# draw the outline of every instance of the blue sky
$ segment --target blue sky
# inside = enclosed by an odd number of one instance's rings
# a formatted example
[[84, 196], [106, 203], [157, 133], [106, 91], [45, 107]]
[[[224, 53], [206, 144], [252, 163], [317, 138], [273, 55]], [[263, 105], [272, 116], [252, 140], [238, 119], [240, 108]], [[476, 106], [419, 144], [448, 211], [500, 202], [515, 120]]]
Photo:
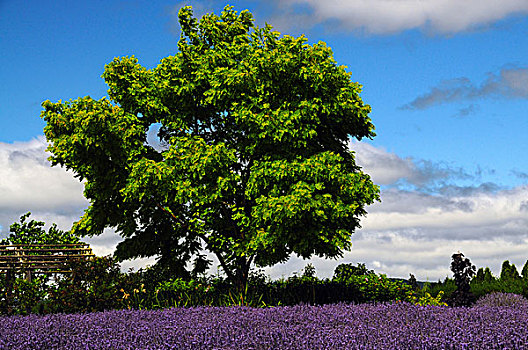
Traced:
[[[351, 144], [360, 163], [382, 187], [382, 202], [371, 207], [362, 229], [354, 235], [354, 249], [344, 257], [346, 261], [366, 262], [367, 266], [394, 276], [407, 277], [411, 271], [421, 278], [438, 279], [448, 274], [450, 254], [460, 249], [479, 266], [497, 267], [506, 259], [522, 265], [528, 257], [528, 136], [528, 3], [524, 0], [468, 0], [464, 2], [451, 0], [347, 1], [286, 0], [282, 1], [231, 1], [236, 10], [250, 9], [259, 25], [268, 22], [283, 34], [306, 35], [310, 43], [325, 41], [333, 50], [337, 63], [348, 66], [353, 79], [363, 85], [362, 99], [374, 109], [371, 115], [378, 135], [374, 140]], [[106, 95], [106, 87], [101, 77], [105, 65], [115, 57], [135, 55], [146, 68], [154, 68], [163, 57], [176, 53], [178, 37], [177, 11], [182, 5], [192, 4], [197, 16], [210, 11], [220, 13], [227, 1], [92, 1], [88, 2], [0, 0], [0, 190], [0, 224], [4, 235], [10, 223], [27, 211], [46, 221], [53, 220], [67, 229], [82, 213], [87, 204], [82, 197], [82, 186], [60, 168], [51, 169], [45, 160], [43, 133], [44, 122], [39, 118], [41, 102], [73, 99], [88, 95], [98, 98]], [[273, 276], [287, 275], [302, 268], [307, 262], [293, 259], [288, 263], [266, 270]], [[92, 242], [102, 254], [110, 253], [117, 238], [109, 233]], [[338, 262], [313, 260], [321, 274], [329, 274]], [[395, 249], [403, 252], [396, 257], [389, 253]]]

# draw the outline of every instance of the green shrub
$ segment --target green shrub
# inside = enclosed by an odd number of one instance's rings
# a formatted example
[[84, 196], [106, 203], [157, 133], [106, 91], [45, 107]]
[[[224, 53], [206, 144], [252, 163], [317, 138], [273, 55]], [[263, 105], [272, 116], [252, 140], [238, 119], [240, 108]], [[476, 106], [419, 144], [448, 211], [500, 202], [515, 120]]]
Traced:
[[414, 304], [422, 306], [447, 306], [446, 302], [442, 301], [444, 293], [441, 289], [434, 298], [430, 293], [427, 292], [423, 292], [421, 296], [419, 296], [412, 292], [408, 294], [408, 299], [406, 300]]
[[2, 284], [0, 290], [2, 290], [2, 297], [0, 297], [0, 312], [5, 314], [26, 315], [32, 313], [40, 313], [40, 314], [48, 312], [46, 304], [47, 288], [48, 277], [44, 276], [33, 277], [32, 281], [27, 281], [23, 278], [16, 278], [13, 282], [10, 298], [8, 297], [4, 279], [2, 277]]
[[158, 284], [155, 291], [157, 306], [164, 308], [169, 307], [208, 305], [213, 305], [215, 300], [215, 288], [204, 281], [193, 280], [187, 281], [180, 278], [176, 278]]
[[78, 262], [71, 264], [72, 273], [62, 276], [50, 290], [49, 296], [50, 306], [54, 312], [58, 312], [71, 313], [101, 311], [121, 308], [121, 296], [119, 292], [121, 288], [122, 276], [118, 263], [112, 258], [108, 256], [106, 257], [96, 257], [92, 260], [88, 261]]

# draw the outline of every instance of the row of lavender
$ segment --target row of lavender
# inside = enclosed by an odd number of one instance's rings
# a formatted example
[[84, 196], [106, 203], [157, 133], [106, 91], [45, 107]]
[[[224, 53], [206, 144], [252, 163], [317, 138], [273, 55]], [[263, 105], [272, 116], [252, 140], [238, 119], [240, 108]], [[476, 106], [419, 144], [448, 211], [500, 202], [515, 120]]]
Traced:
[[[351, 305], [347, 304], [316, 306], [301, 305], [289, 307], [261, 308], [237, 307], [212, 307], [176, 308], [161, 310], [118, 310], [86, 314], [0, 317], [0, 349], [272, 349], [528, 349], [528, 301], [517, 296], [494, 295], [482, 300], [471, 308], [457, 307], [420, 306], [408, 303]], [[496, 306], [497, 302], [503, 304], [506, 299], [511, 306]]]

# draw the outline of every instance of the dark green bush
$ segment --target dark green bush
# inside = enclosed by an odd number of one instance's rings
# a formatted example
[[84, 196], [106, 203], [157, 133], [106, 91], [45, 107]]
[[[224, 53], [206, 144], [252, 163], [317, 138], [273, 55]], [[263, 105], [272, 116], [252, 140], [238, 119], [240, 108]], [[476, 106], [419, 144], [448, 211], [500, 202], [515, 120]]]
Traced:
[[32, 313], [40, 313], [40, 314], [48, 312], [46, 300], [48, 285], [47, 287], [48, 278], [45, 276], [38, 276], [29, 281], [22, 278], [16, 278], [13, 282], [10, 298], [8, 296], [4, 278], [1, 278], [0, 290], [3, 292], [0, 298], [0, 313], [6, 314], [25, 315]]
[[108, 256], [106, 257], [97, 257], [90, 261], [86, 262], [76, 262], [71, 265], [72, 273], [64, 275], [57, 280], [56, 285], [52, 286], [49, 291], [49, 298], [50, 308], [55, 312], [71, 313], [101, 311], [121, 308], [121, 298], [120, 291], [122, 282], [122, 275], [118, 263], [112, 258]]

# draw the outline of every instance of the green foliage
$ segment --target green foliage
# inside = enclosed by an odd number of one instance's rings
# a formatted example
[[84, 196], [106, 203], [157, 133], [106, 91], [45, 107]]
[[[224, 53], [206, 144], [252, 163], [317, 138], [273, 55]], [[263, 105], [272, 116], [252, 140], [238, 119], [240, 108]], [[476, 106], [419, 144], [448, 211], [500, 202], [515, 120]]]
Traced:
[[303, 270], [302, 278], [309, 279], [315, 279], [316, 277], [316, 271], [314, 266], [312, 265], [314, 264], [308, 263]]
[[457, 288], [451, 295], [450, 302], [453, 306], [468, 306], [474, 302], [474, 297], [471, 291], [470, 283], [471, 279], [475, 274], [476, 268], [470, 261], [469, 259], [464, 257], [462, 253], [459, 252], [452, 255], [451, 271], [454, 273], [454, 281]]
[[4, 279], [0, 277], [0, 291], [2, 291], [0, 298], [0, 313], [8, 313], [16, 315], [26, 315], [32, 313], [43, 313], [47, 311], [45, 299], [47, 294], [46, 292], [47, 286], [47, 278], [39, 276], [28, 281], [22, 278], [16, 278], [13, 282], [11, 298], [12, 299], [8, 300], [4, 283], [5, 283]]
[[500, 279], [495, 279], [488, 282], [477, 283], [472, 281], [471, 286], [471, 291], [473, 295], [478, 298], [485, 295], [496, 292], [501, 293], [512, 293], [522, 295], [528, 297], [528, 284], [521, 279], [508, 279], [504, 280]]
[[417, 296], [411, 292], [408, 297], [407, 301], [408, 301], [417, 305], [424, 306], [447, 306], [447, 303], [442, 301], [444, 293], [444, 291], [440, 290], [436, 296], [434, 297], [429, 293], [428, 292], [424, 292], [421, 296]]
[[53, 312], [63, 312], [68, 313], [101, 311], [115, 309], [119, 308], [120, 302], [119, 290], [121, 289], [122, 277], [118, 263], [112, 257], [97, 257], [92, 260], [87, 262], [80, 262], [72, 263], [72, 273], [59, 278], [55, 285], [50, 288], [49, 299]]
[[[318, 279], [315, 275], [315, 269], [311, 263], [305, 267], [302, 274], [295, 273], [286, 279], [271, 280], [260, 271], [251, 272], [245, 288], [241, 291], [233, 283], [223, 278], [203, 278], [187, 280], [175, 277], [167, 279], [158, 274], [159, 270], [151, 268], [134, 272], [122, 273], [116, 261], [110, 257], [97, 258], [88, 264], [74, 265], [74, 274], [63, 277], [51, 284], [39, 276], [30, 283], [19, 277], [15, 282], [11, 314], [60, 312], [89, 312], [123, 308], [134, 309], [156, 309], [172, 307], [211, 306], [235, 306], [268, 307], [305, 304], [320, 305], [334, 303], [398, 302], [405, 301], [424, 306], [445, 306], [449, 301], [452, 305], [459, 289], [455, 279], [446, 278], [443, 282], [423, 284], [423, 288], [414, 288], [405, 280], [393, 280], [366, 268], [364, 264], [344, 264], [335, 271], [368, 272], [362, 275], [350, 273], [345, 280], [338, 272], [334, 279]], [[479, 277], [472, 278], [469, 292], [484, 303], [492, 303], [496, 305], [509, 305], [519, 300], [524, 302], [520, 295], [528, 296], [528, 285], [521, 279], [495, 279], [487, 269], [480, 269]], [[4, 281], [0, 279], [0, 312], [7, 313]], [[509, 300], [502, 300], [500, 295], [507, 295]], [[480, 278], [489, 274], [491, 278]]]
[[337, 266], [334, 271], [333, 280], [338, 282], [345, 281], [349, 280], [352, 276], [360, 276], [374, 274], [374, 270], [367, 270], [365, 263], [359, 263], [355, 266], [349, 262], [348, 264], [342, 263]]
[[457, 288], [454, 279], [453, 279], [446, 277], [444, 281], [442, 282], [438, 281], [438, 282], [430, 286], [427, 291], [433, 296], [437, 296], [440, 291], [444, 291], [444, 299], [447, 300], [451, 300], [453, 295]]
[[202, 305], [212, 305], [215, 301], [215, 286], [209, 285], [204, 281], [193, 280], [187, 281], [180, 279], [173, 279], [159, 283], [155, 292], [160, 303], [159, 307], [171, 307], [186, 306], [186, 307]]
[[[359, 219], [366, 214], [364, 207], [379, 199], [379, 189], [355, 163], [354, 154], [347, 149], [350, 138], [375, 137], [374, 128], [368, 115], [372, 109], [360, 99], [361, 86], [351, 80], [351, 74], [335, 62], [331, 49], [321, 42], [309, 46], [305, 37], [281, 36], [268, 25], [263, 28], [254, 27], [251, 13], [226, 7], [220, 16], [208, 14], [196, 20], [189, 6], [178, 12], [182, 33], [176, 55], [165, 58], [153, 70], [142, 67], [134, 57], [117, 58], [107, 65], [103, 74], [110, 99], [95, 100], [87, 97], [68, 102], [44, 102], [42, 116], [46, 122], [45, 132], [53, 165], [60, 165], [72, 170], [85, 184], [84, 194], [91, 203], [81, 220], [74, 225], [73, 232], [83, 235], [98, 235], [107, 227], [113, 227], [126, 239], [118, 245], [115, 256], [120, 259], [161, 255], [159, 263], [179, 277], [187, 279], [198, 276], [207, 268], [207, 258], [201, 254], [202, 247], [215, 254], [229, 279], [243, 290], [251, 264], [267, 266], [286, 261], [292, 253], [302, 257], [339, 257], [351, 247], [351, 235], [359, 226]], [[154, 147], [147, 142], [147, 131], [154, 125], [160, 125], [158, 136], [163, 147]], [[194, 259], [193, 271], [185, 272], [186, 263]]]
[[521, 273], [522, 278], [524, 281], [528, 281], [528, 260], [527, 260], [524, 265]]
[[478, 270], [475, 277], [471, 280], [471, 285], [479, 283], [490, 283], [494, 281], [495, 279], [492, 275], [490, 270], [487, 266], [485, 269], [481, 267]]
[[346, 282], [347, 286], [351, 285], [357, 288], [362, 298], [357, 302], [377, 301], [375, 302], [398, 300], [403, 300], [405, 294], [410, 288], [407, 284], [389, 280], [386, 275], [382, 274], [379, 275], [375, 274], [368, 274], [370, 275], [356, 276], [351, 276]]
[[525, 279], [520, 277], [514, 264], [510, 264], [508, 260], [503, 262], [501, 272], [500, 278], [497, 278], [491, 274], [489, 267], [479, 269], [475, 278], [472, 279], [470, 284], [471, 288], [471, 292], [476, 298], [480, 298], [486, 295], [496, 293], [511, 293], [528, 297], [528, 284]]
[[30, 211], [20, 217], [20, 223], [15, 222], [10, 227], [10, 235], [0, 241], [0, 245], [23, 244], [66, 244], [79, 243], [80, 241], [79, 237], [69, 232], [60, 230], [59, 230], [54, 222], [46, 232], [43, 228], [44, 222], [35, 220], [27, 221], [31, 214]]
[[507, 260], [503, 262], [501, 269], [500, 279], [503, 281], [513, 280], [517, 280], [521, 279], [521, 278], [515, 265], [516, 264], [510, 264], [508, 260]]

